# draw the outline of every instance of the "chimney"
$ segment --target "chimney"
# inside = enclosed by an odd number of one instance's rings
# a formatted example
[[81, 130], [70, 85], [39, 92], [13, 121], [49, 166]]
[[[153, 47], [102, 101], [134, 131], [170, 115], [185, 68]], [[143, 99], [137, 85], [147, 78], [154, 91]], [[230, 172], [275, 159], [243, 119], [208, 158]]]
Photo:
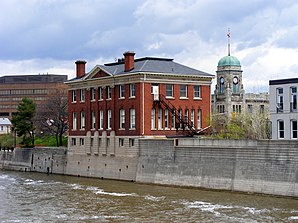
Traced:
[[134, 70], [134, 57], [135, 53], [132, 51], [128, 51], [123, 54], [124, 56], [124, 71], [127, 72], [132, 70], [133, 68]]
[[83, 60], [78, 60], [75, 62], [76, 66], [76, 77], [79, 78], [83, 77], [85, 74], [85, 65], [87, 62]]

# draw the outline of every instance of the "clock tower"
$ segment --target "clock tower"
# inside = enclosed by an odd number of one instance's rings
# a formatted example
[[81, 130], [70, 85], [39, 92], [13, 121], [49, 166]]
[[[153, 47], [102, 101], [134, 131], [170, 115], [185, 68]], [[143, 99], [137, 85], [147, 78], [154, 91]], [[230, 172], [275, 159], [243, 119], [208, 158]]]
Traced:
[[245, 100], [244, 91], [242, 81], [242, 72], [240, 62], [236, 57], [230, 55], [230, 43], [229, 39], [230, 37], [230, 33], [228, 33], [228, 55], [220, 59], [217, 66], [217, 80], [215, 88], [214, 96], [214, 100], [213, 113], [216, 114], [226, 116], [229, 118], [236, 114], [241, 112], [244, 108]]

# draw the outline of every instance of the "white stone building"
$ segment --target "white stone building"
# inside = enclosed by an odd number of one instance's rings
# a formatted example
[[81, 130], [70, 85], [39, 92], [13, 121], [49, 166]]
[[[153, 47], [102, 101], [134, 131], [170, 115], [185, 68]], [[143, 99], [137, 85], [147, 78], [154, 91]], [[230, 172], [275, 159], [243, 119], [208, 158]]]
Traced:
[[272, 134], [272, 139], [297, 139], [297, 129], [298, 131], [297, 124], [298, 117], [297, 102], [297, 98], [298, 78], [293, 78], [289, 79], [285, 79], [271, 80], [269, 81], [270, 103], [270, 118], [272, 129], [271, 128]]
[[0, 134], [7, 134], [11, 132], [11, 127], [12, 125], [9, 119], [7, 118], [0, 118]]

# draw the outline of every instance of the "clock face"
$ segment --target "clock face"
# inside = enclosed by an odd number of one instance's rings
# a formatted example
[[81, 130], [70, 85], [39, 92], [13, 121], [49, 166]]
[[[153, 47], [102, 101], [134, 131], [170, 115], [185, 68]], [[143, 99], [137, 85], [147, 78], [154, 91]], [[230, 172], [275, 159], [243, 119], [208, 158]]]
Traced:
[[238, 78], [236, 77], [233, 78], [233, 83], [236, 84], [238, 83]]
[[220, 83], [224, 83], [224, 78], [222, 76], [220, 79]]

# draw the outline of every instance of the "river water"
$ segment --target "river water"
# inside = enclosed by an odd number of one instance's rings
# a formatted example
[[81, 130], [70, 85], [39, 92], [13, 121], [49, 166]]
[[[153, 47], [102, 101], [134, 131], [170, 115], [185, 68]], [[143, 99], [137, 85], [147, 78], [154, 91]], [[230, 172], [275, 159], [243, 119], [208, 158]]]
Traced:
[[38, 173], [0, 171], [0, 223], [17, 222], [89, 222], [159, 222], [283, 222], [298, 222], [298, 199], [282, 198], [265, 196], [203, 190], [140, 184], [136, 183], [56, 175], [49, 175]]

